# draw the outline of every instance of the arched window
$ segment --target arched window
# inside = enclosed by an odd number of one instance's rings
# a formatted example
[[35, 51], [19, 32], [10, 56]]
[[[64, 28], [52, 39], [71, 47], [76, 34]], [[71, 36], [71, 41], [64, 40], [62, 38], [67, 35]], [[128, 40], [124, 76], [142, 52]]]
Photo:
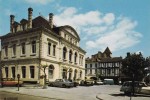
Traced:
[[72, 59], [72, 50], [70, 50], [69, 53], [69, 60], [71, 63]]
[[63, 49], [63, 59], [66, 59], [66, 56], [67, 50], [65, 46]]
[[51, 80], [54, 76], [54, 67], [55, 66], [51, 65], [49, 67], [49, 77]]
[[74, 58], [74, 62], [77, 63], [77, 52], [75, 52]]
[[62, 77], [63, 79], [67, 79], [67, 69], [64, 68], [62, 73]]
[[36, 53], [36, 41], [32, 41], [32, 53]]
[[69, 76], [68, 80], [71, 80], [72, 76], [72, 69], [70, 67], [69, 72]]
[[75, 68], [74, 73], [74, 78], [72, 79], [76, 80], [77, 76], [77, 70]]
[[80, 71], [80, 78], [82, 78], [82, 71]]

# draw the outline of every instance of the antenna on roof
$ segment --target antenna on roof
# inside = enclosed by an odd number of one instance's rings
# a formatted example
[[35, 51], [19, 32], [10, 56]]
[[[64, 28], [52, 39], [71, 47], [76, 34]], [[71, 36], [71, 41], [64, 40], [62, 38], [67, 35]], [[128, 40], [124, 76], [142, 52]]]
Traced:
[[39, 16], [41, 16], [41, 13], [39, 11]]

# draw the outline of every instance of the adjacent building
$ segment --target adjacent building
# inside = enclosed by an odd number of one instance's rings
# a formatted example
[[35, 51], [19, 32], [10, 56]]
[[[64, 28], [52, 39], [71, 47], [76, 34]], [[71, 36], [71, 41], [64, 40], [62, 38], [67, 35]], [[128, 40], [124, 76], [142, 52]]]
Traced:
[[91, 56], [91, 58], [87, 57], [89, 58], [86, 58], [85, 71], [85, 75], [88, 77], [98, 77], [102, 80], [107, 78], [110, 79], [114, 79], [115, 83], [117, 84], [119, 80], [120, 76], [120, 70], [122, 66], [122, 57], [113, 57], [111, 56], [112, 54], [109, 48], [108, 47], [103, 51], [105, 52], [100, 52], [100, 51], [96, 54]]
[[[19, 22], [15, 21], [15, 17], [14, 15], [10, 15], [10, 31], [7, 35], [1, 36], [1, 44], [2, 48], [1, 53], [1, 59], [4, 64], [4, 68], [2, 69], [3, 77], [4, 78], [12, 78], [16, 79], [17, 74], [20, 74], [20, 79], [24, 81], [25, 82], [36, 82], [41, 78], [45, 71], [47, 80], [52, 81], [58, 78], [75, 79], [84, 79], [85, 75], [85, 54], [86, 52], [79, 46], [80, 38], [78, 34], [74, 28], [68, 25], [58, 27], [53, 24], [53, 13], [49, 13], [49, 18], [48, 20], [42, 16], [39, 16], [32, 19], [33, 8], [28, 8], [28, 19], [23, 19]], [[43, 67], [47, 68], [44, 71]]]

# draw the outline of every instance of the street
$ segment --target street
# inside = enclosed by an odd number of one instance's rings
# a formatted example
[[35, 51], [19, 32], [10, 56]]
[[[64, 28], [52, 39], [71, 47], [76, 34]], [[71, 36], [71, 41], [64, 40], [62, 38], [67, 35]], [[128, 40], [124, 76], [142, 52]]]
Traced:
[[[74, 88], [65, 88], [49, 87], [46, 89], [37, 88], [33, 87], [21, 87], [19, 92], [18, 90], [17, 92], [17, 87], [8, 87], [0, 88], [0, 100], [42, 100], [40, 99], [45, 100], [96, 100], [100, 99], [105, 100], [130, 100], [130, 98], [129, 96], [125, 96], [124, 94], [120, 92], [120, 86], [116, 85], [100, 85], [98, 86], [91, 86], [87, 87], [83, 86], [79, 86]], [[133, 100], [149, 100], [150, 95], [140, 95], [136, 96], [131, 98]]]

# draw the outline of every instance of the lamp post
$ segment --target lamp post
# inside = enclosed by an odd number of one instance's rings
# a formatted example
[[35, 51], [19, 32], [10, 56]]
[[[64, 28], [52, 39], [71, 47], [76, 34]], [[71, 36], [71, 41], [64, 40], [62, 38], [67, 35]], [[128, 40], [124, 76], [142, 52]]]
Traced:
[[19, 90], [19, 84], [20, 74], [17, 74], [18, 82], [18, 92]]

